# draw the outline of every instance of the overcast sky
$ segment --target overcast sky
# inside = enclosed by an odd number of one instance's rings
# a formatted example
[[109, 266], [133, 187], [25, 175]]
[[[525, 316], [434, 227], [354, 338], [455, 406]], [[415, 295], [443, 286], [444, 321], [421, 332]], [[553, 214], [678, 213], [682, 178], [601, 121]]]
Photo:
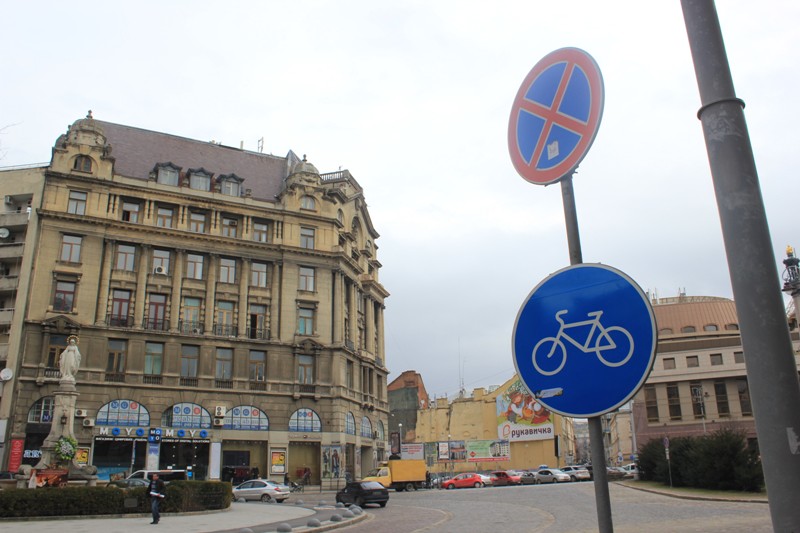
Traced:
[[[553, 50], [567, 46], [585, 49], [599, 64], [605, 83], [605, 109], [599, 132], [574, 181], [584, 261], [606, 263], [628, 273], [643, 289], [667, 298], [683, 287], [688, 295], [732, 296], [721, 232], [700, 123], [696, 117], [699, 97], [679, 1], [374, 1], [295, 1], [289, 2], [17, 2], [7, 3], [0, 21], [0, 103], [0, 166], [47, 162], [55, 139], [90, 108], [97, 119], [254, 149], [263, 136], [265, 153], [305, 155], [322, 172], [348, 168], [363, 187], [378, 238], [381, 281], [392, 295], [386, 302], [386, 352], [391, 381], [404, 370], [420, 371], [430, 394], [438, 396], [504, 382], [514, 373], [510, 337], [519, 307], [538, 281], [569, 263], [560, 187], [530, 185], [516, 174], [509, 159], [506, 137], [511, 104], [522, 80], [537, 61]], [[717, 3], [737, 95], [743, 99], [779, 270], [787, 243], [800, 245], [797, 202], [800, 183], [795, 174], [800, 107], [797, 103], [800, 2], [724, 0]]]

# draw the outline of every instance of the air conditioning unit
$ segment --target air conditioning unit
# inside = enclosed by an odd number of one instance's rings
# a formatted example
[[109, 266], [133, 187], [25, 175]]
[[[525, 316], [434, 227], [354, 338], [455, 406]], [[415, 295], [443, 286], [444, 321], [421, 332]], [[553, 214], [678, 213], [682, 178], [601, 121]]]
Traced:
[[80, 418], [84, 418], [88, 416], [88, 411], [84, 409], [76, 409], [75, 412], [75, 417]]
[[200, 328], [193, 328], [192, 331], [193, 334], [202, 334], [202, 329]]
[[224, 420], [222, 419], [215, 419], [213, 422], [213, 426], [216, 427], [223, 427], [224, 423]]
[[156, 274], [160, 274], [163, 275], [167, 274], [167, 271], [165, 267], [161, 266], [156, 266], [153, 271], [155, 275]]
[[9, 195], [5, 195], [5, 197], [4, 201], [6, 205], [13, 205], [14, 203], [13, 197]]
[[91, 418], [87, 418], [83, 420], [83, 427], [94, 427], [95, 425], [95, 419]]
[[224, 406], [215, 406], [215, 417], [221, 417], [219, 418], [225, 417], [227, 410], [228, 409]]

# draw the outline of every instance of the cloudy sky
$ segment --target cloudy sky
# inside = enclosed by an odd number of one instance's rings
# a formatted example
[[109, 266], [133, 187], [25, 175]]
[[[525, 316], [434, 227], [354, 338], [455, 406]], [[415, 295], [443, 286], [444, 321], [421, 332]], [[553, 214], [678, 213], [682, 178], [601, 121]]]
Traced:
[[[535, 284], [569, 263], [560, 187], [531, 185], [518, 176], [511, 165], [506, 140], [510, 107], [520, 84], [533, 65], [554, 49], [577, 46], [591, 53], [603, 72], [606, 96], [601, 130], [574, 181], [584, 261], [610, 264], [634, 278], [643, 289], [667, 298], [682, 289], [691, 295], [733, 296], [700, 123], [696, 117], [699, 99], [680, 2], [598, 1], [296, 1], [290, 2], [218, 2], [196, 1], [114, 3], [14, 2], [6, 5], [0, 25], [3, 52], [0, 67], [0, 166], [47, 162], [56, 137], [91, 108], [97, 119], [254, 149], [263, 137], [265, 152], [305, 154], [323, 173], [347, 167], [364, 188], [378, 239], [381, 281], [391, 293], [386, 309], [386, 346], [390, 380], [409, 368], [421, 372], [430, 394], [439, 396], [503, 382], [512, 375], [511, 334], [519, 307]], [[745, 0], [724, 0], [717, 6], [737, 94], [743, 100], [779, 270], [787, 243], [800, 245], [795, 169], [800, 108], [797, 101], [800, 3], [774, 0], [755, 5]]]

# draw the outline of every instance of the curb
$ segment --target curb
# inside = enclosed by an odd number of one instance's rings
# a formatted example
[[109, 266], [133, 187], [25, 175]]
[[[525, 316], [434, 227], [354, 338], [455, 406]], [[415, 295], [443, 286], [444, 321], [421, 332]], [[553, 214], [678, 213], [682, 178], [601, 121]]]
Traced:
[[704, 496], [691, 494], [683, 494], [642, 487], [638, 487], [623, 483], [616, 483], [619, 485], [634, 490], [656, 494], [679, 499], [703, 501], [718, 501], [736, 503], [758, 503], [767, 504], [769, 503], [767, 499], [732, 498]]

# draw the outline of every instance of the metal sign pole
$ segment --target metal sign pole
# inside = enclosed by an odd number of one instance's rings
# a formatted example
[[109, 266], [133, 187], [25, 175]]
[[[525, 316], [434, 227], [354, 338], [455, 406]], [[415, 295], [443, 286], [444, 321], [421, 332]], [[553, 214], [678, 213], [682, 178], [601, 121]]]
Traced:
[[[593, 474], [598, 522], [598, 532], [603, 533], [613, 533], [613, 524], [606, 468], [602, 421], [600, 415], [588, 418], [590, 438], [591, 459], [593, 467]], [[570, 261], [571, 265], [582, 264], [582, 254], [574, 192], [572, 184], [572, 173], [560, 180]]]

